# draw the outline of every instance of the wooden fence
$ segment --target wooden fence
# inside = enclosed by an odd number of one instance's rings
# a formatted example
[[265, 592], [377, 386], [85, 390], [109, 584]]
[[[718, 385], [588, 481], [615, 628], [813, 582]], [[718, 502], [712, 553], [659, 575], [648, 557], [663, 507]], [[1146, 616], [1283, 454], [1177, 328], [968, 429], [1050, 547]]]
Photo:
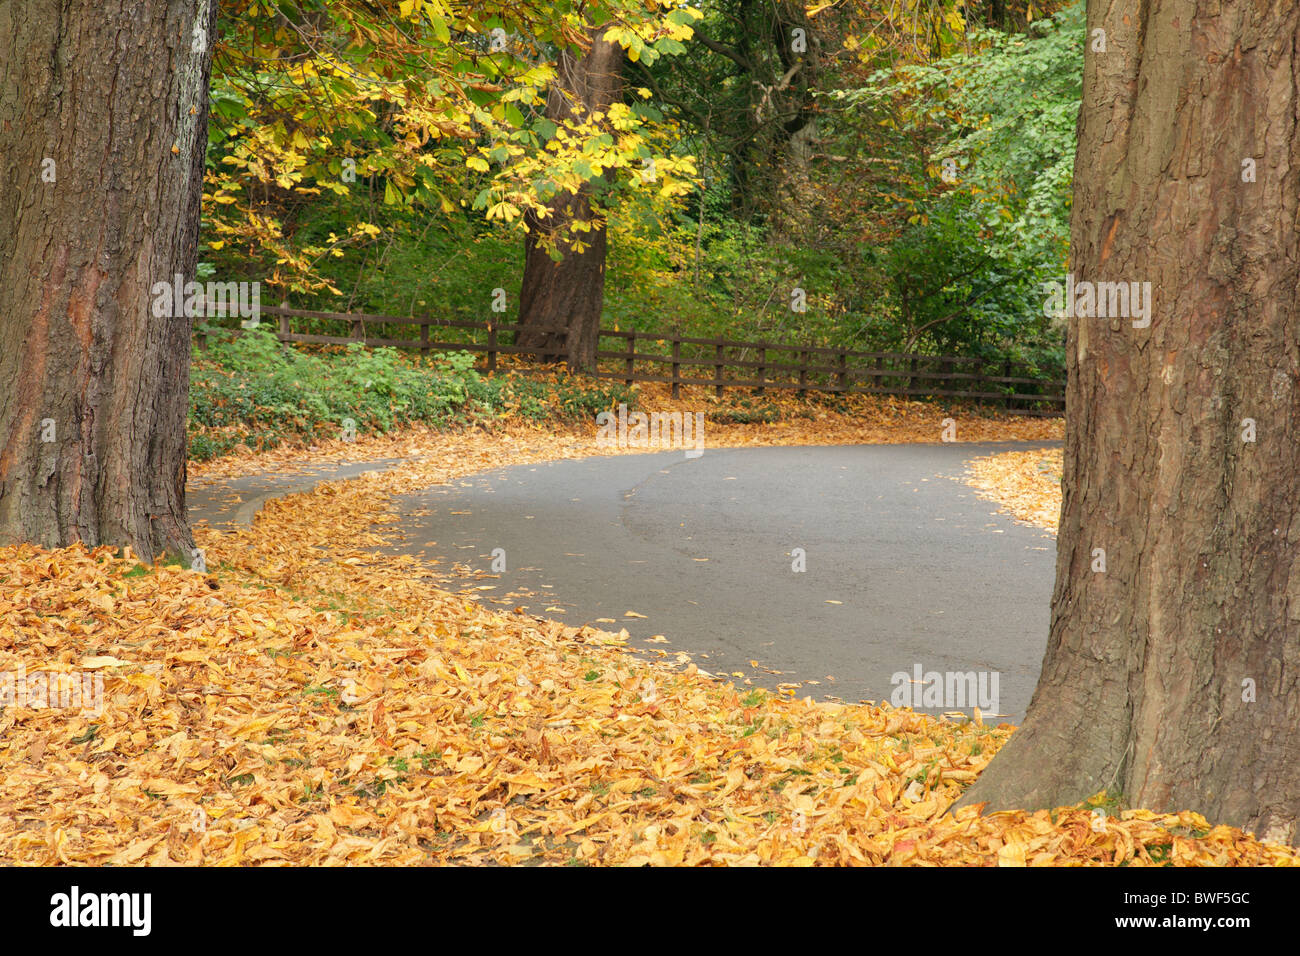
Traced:
[[[675, 398], [683, 385], [712, 387], [719, 398], [727, 389], [746, 388], [760, 395], [772, 390], [963, 399], [999, 405], [1019, 415], [1060, 416], [1064, 407], [1064, 380], [1043, 377], [1031, 364], [1006, 361], [994, 364], [977, 357], [865, 351], [774, 342], [700, 338], [672, 334], [602, 329], [599, 334], [595, 377], [632, 383], [670, 383]], [[486, 371], [496, 371], [500, 355], [522, 355], [545, 361], [559, 361], [560, 350], [515, 345], [514, 335], [525, 328], [556, 331], [518, 324], [437, 319], [429, 316], [406, 317], [313, 311], [279, 307], [262, 307], [260, 312], [276, 317], [280, 341], [325, 345], [361, 342], [368, 346], [431, 351], [469, 351], [484, 355]], [[306, 319], [347, 330], [347, 335], [295, 332], [293, 319]], [[207, 334], [241, 333], [239, 328], [208, 328], [200, 324], [195, 332], [200, 348], [206, 348]], [[434, 339], [436, 329], [461, 330], [465, 340]], [[417, 329], [417, 338], [396, 337], [405, 328]], [[666, 346], [666, 353], [647, 350]]]

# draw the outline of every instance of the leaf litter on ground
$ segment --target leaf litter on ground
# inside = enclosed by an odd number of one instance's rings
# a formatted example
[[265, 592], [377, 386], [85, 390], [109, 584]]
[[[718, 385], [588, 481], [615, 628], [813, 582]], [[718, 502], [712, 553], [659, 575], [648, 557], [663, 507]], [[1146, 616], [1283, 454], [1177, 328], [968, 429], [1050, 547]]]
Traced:
[[825, 703], [748, 689], [707, 676], [690, 660], [648, 661], [627, 652], [625, 631], [611, 632], [496, 609], [441, 588], [414, 558], [380, 553], [397, 519], [389, 497], [506, 464], [565, 456], [571, 436], [500, 431], [409, 436], [420, 457], [397, 467], [268, 503], [249, 529], [195, 531], [211, 574], [162, 565], [147, 569], [107, 548], [0, 548], [0, 672], [103, 675], [101, 712], [9, 705], [0, 714], [0, 860], [17, 864], [386, 865], [461, 864], [1292, 865], [1296, 854], [1188, 812], [1119, 811], [1100, 826], [1090, 806], [980, 816], [974, 808], [947, 812], [1013, 731], [969, 720], [947, 721], [883, 705]]
[[1060, 447], [998, 454], [975, 459], [968, 463], [966, 480], [983, 497], [999, 504], [1002, 510], [1020, 521], [1055, 533], [1058, 525], [1062, 498], [1063, 453]]

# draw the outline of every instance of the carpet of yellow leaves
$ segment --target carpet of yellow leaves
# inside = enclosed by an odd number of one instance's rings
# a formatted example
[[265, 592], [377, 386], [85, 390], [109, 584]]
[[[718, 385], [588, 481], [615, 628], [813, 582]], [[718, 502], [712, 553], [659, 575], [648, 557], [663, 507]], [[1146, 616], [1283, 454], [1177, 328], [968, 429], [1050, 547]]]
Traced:
[[975, 459], [969, 463], [967, 481], [984, 497], [999, 504], [1001, 509], [1020, 521], [1055, 532], [1058, 525], [1061, 502], [1061, 481], [1063, 469], [1063, 451], [1059, 448], [1006, 453]]
[[1098, 829], [1088, 808], [990, 814], [946, 811], [1012, 731], [937, 719], [885, 707], [833, 705], [740, 690], [688, 666], [645, 660], [622, 649], [619, 635], [496, 610], [439, 589], [414, 559], [377, 554], [396, 520], [387, 496], [507, 463], [576, 454], [568, 436], [501, 432], [407, 437], [421, 460], [268, 504], [251, 529], [197, 532], [212, 575], [172, 568], [143, 569], [107, 550], [0, 548], [0, 670], [95, 671], [106, 679], [102, 714], [8, 706], [0, 715], [0, 862], [23, 864], [756, 864], [1011, 865], [1293, 864], [1297, 856], [1191, 814], [1127, 811]]

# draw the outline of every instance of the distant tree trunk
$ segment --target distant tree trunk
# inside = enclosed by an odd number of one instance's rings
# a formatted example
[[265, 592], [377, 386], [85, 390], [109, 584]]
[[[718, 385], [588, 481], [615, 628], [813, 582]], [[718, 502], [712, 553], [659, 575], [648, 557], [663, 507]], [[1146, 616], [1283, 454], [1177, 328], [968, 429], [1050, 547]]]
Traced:
[[189, 559], [193, 543], [184, 507], [190, 320], [154, 316], [152, 286], [194, 277], [207, 129], [208, 88], [216, 23], [216, 0], [179, 0], [146, 4], [125, 0], [33, 0], [0, 5], [0, 206], [0, 528], [0, 543], [27, 541], [51, 547], [73, 543], [129, 545], [147, 562], [167, 551]]
[[1157, 4], [1091, 0], [1087, 29], [1106, 31], [1106, 52], [1087, 52], [1072, 214], [1072, 266], [1075, 281], [1150, 282], [1154, 298], [1149, 329], [1127, 318], [1072, 318], [1067, 341], [1069, 372], [1064, 491], [1050, 640], [1039, 684], [1022, 726], [962, 800], [998, 808], [1070, 805], [1108, 788], [1129, 805], [1161, 810], [1190, 809], [1278, 841], [1295, 842], [1300, 814], [1300, 442], [1300, 182], [1299, 5], [1166, 0]]
[[[584, 187], [577, 195], [565, 194], [549, 204], [549, 215], [543, 219], [530, 212], [526, 217], [528, 231], [519, 307], [519, 324], [538, 328], [520, 331], [517, 341], [520, 345], [557, 350], [551, 360], [565, 360], [571, 367], [588, 369], [594, 366], [604, 287], [607, 234], [603, 217], [593, 208], [591, 187]], [[622, 47], [603, 38], [604, 28], [591, 30], [589, 51], [578, 57], [565, 49], [558, 59], [557, 78], [549, 91], [545, 116], [558, 123], [574, 116], [574, 103], [580, 104], [583, 113], [608, 110], [621, 96]], [[561, 239], [558, 247], [564, 258], [555, 262], [543, 244], [543, 237], [557, 232], [570, 234], [585, 246], [580, 252]], [[569, 232], [573, 223], [590, 223], [590, 231]]]
[[539, 236], [555, 222], [595, 221], [588, 192], [585, 188], [579, 194], [551, 204], [551, 217], [546, 224], [529, 215], [523, 279], [520, 295], [520, 325], [538, 327], [521, 329], [517, 340], [519, 345], [555, 350], [540, 357], [545, 361], [566, 362], [570, 367], [588, 369], [594, 366], [599, 325], [603, 304], [607, 239], [603, 222], [589, 233], [578, 234], [586, 246], [582, 252], [565, 248], [562, 260], [555, 262], [540, 244]]

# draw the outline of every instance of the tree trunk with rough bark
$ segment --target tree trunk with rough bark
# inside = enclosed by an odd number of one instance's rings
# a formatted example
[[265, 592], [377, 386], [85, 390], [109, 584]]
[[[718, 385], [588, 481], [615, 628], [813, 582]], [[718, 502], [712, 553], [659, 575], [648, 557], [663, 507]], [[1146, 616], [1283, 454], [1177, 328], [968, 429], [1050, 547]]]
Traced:
[[[519, 324], [538, 328], [519, 331], [518, 345], [555, 350], [548, 358], [552, 361], [564, 360], [571, 368], [593, 369], [604, 295], [607, 242], [605, 217], [593, 207], [591, 187], [584, 187], [576, 195], [564, 194], [548, 205], [549, 215], [543, 218], [530, 212], [526, 217], [528, 231], [519, 306]], [[565, 49], [560, 55], [555, 82], [549, 90], [545, 116], [558, 124], [573, 117], [577, 103], [584, 114], [594, 111], [605, 113], [621, 97], [623, 52], [621, 45], [605, 40], [603, 28], [592, 30], [590, 48], [580, 57]], [[556, 233], [571, 235], [582, 243], [581, 251], [560, 237], [557, 246], [563, 257], [559, 262], [552, 259], [543, 239]], [[590, 224], [590, 231], [571, 231], [574, 223]]]
[[[1154, 298], [1148, 328], [1141, 317], [1074, 317], [1068, 323], [1069, 376], [1064, 491], [1049, 645], [1039, 683], [1024, 723], [961, 801], [995, 808], [1068, 806], [1106, 789], [1133, 807], [1198, 811], [1213, 821], [1243, 826], [1263, 838], [1295, 843], [1300, 812], [1300, 443], [1300, 302], [1300, 176], [1300, 4], [1091, 1], [1072, 222], [1072, 281], [1150, 282]], [[1105, 52], [1094, 51], [1098, 29], [1105, 30]]]
[[146, 4], [121, 0], [32, 0], [0, 5], [0, 224], [0, 501], [0, 543], [128, 545], [146, 562], [167, 553], [190, 560], [194, 543], [185, 516], [186, 436], [191, 322], [188, 318], [154, 317], [154, 284], [194, 279], [207, 129], [208, 91], [217, 13], [215, 0], [176, 0]]

